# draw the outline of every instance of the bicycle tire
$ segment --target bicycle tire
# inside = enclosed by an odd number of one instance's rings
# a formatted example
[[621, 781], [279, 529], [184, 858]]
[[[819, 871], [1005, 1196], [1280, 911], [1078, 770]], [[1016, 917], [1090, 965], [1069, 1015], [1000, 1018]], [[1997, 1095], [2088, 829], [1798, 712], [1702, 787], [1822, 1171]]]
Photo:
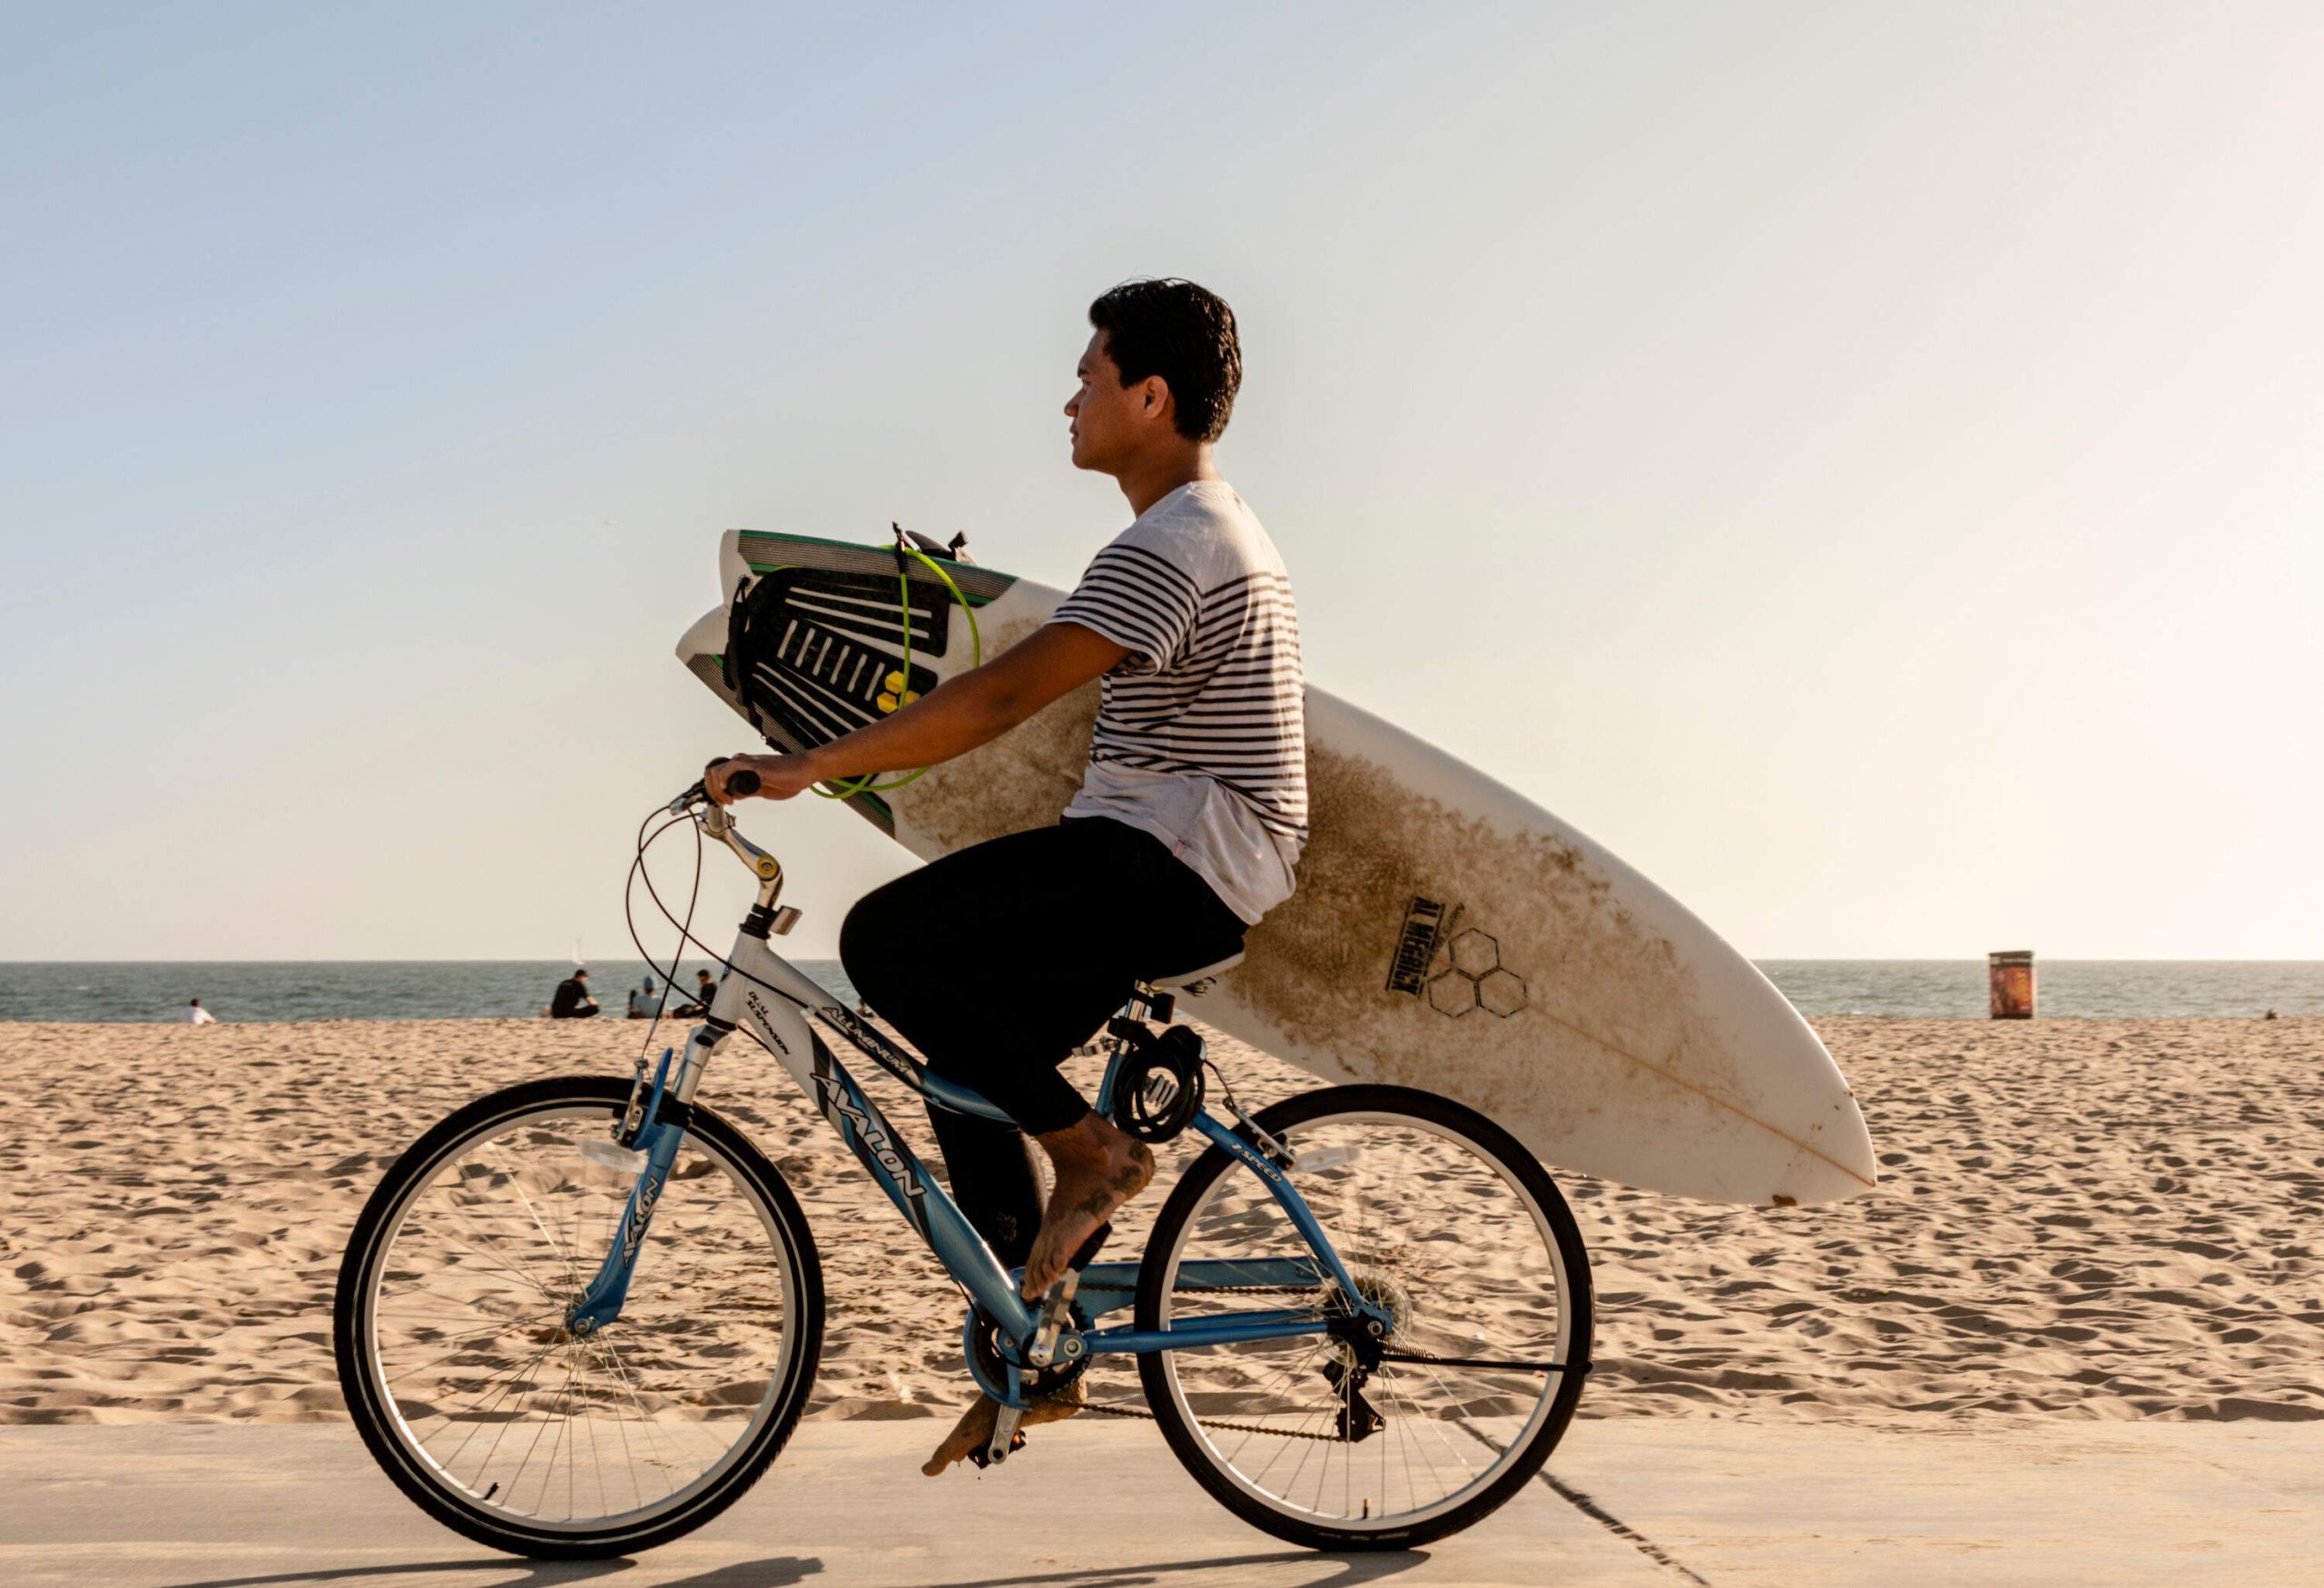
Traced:
[[366, 1366], [374, 1271], [391, 1249], [382, 1238], [392, 1234], [409, 1199], [454, 1150], [487, 1132], [559, 1108], [608, 1104], [618, 1112], [631, 1094], [626, 1078], [592, 1077], [540, 1080], [510, 1088], [471, 1102], [438, 1123], [396, 1160], [369, 1199], [350, 1240], [340, 1271], [334, 1309], [334, 1348], [341, 1387], [351, 1417], [374, 1459], [409, 1498], [434, 1519], [474, 1541], [507, 1553], [538, 1559], [595, 1559], [624, 1554], [667, 1543], [711, 1521], [747, 1492], [783, 1447], [800, 1418], [816, 1375], [824, 1325], [821, 1266], [805, 1218], [780, 1170], [735, 1127], [705, 1106], [693, 1108], [687, 1131], [707, 1142], [773, 1215], [799, 1324], [771, 1413], [723, 1472], [680, 1506], [634, 1524], [592, 1531], [527, 1526], [519, 1518], [474, 1504], [431, 1476], [429, 1467], [391, 1429], [396, 1413]]
[[[1315, 1090], [1275, 1104], [1253, 1116], [1258, 1127], [1278, 1137], [1338, 1116], [1403, 1117], [1457, 1134], [1491, 1160], [1531, 1199], [1554, 1242], [1560, 1268], [1559, 1307], [1569, 1318], [1563, 1356], [1570, 1365], [1550, 1396], [1547, 1415], [1531, 1425], [1525, 1446], [1482, 1488], [1440, 1513], [1409, 1523], [1349, 1527], [1316, 1520], [1257, 1497], [1226, 1471], [1224, 1459], [1191, 1422], [1173, 1386], [1165, 1351], [1140, 1356], [1139, 1369], [1148, 1407], [1182, 1466], [1217, 1501], [1241, 1519], [1279, 1538], [1313, 1549], [1376, 1551], [1408, 1549], [1470, 1527], [1508, 1502], [1538, 1473], [1570, 1423], [1583, 1386], [1591, 1344], [1591, 1297], [1586, 1250], [1572, 1215], [1547, 1172], [1515, 1138], [1474, 1111], [1434, 1094], [1391, 1086], [1358, 1085]], [[1214, 1145], [1187, 1168], [1157, 1218], [1141, 1261], [1136, 1315], [1140, 1331], [1162, 1329], [1168, 1272], [1187, 1226], [1222, 1176], [1249, 1172], [1227, 1152]]]

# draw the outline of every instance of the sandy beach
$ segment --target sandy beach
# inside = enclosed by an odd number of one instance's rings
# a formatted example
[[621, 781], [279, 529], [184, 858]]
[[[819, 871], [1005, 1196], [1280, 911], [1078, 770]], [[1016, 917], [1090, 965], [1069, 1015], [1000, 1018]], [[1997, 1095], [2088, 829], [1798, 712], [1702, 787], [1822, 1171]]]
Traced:
[[[1583, 1417], [1713, 1416], [1905, 1426], [2013, 1414], [2111, 1420], [2324, 1419], [2324, 1271], [2313, 1249], [2324, 1198], [2324, 1020], [1984, 1021], [1827, 1019], [1816, 1022], [1862, 1099], [1887, 1179], [1877, 1194], [1829, 1207], [1761, 1211], [1693, 1204], [1561, 1175], [1588, 1238], [1599, 1294], [1599, 1368], [1581, 1406]], [[458, 1021], [216, 1026], [0, 1025], [0, 1101], [16, 1126], [0, 1144], [0, 1424], [329, 1420], [342, 1415], [330, 1354], [330, 1287], [355, 1214], [389, 1161], [426, 1126], [478, 1092], [560, 1072], [625, 1073], [644, 1028], [624, 1022]], [[812, 1417], [946, 1415], [962, 1399], [956, 1293], [778, 1071], [741, 1057], [713, 1075], [704, 1096], [748, 1129], [801, 1193], [822, 1254], [831, 1311]], [[1213, 1046], [1246, 1100], [1267, 1100], [1315, 1083], [1221, 1038]], [[891, 1085], [879, 1094], [916, 1143], [928, 1139], [916, 1108]], [[1132, 1210], [1110, 1256], [1134, 1255], [1157, 1195]]]

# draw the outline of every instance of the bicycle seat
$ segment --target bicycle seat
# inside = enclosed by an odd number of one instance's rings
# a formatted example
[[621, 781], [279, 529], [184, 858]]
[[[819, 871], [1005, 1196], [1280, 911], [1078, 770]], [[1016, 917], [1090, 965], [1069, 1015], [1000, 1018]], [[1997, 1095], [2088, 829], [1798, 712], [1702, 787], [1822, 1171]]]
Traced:
[[1147, 979], [1146, 985], [1157, 991], [1190, 988], [1193, 984], [1209, 981], [1239, 964], [1245, 957], [1245, 951], [1238, 950], [1232, 955], [1209, 964], [1182, 972]]

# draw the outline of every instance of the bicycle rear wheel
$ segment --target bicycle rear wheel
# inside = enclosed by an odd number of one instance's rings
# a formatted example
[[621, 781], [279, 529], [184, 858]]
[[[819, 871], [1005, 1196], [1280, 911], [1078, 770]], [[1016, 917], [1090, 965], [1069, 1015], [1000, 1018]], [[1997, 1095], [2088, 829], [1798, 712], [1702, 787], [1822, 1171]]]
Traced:
[[[1388, 1307], [1393, 1324], [1381, 1341], [1346, 1334], [1168, 1350], [1139, 1358], [1148, 1405], [1182, 1464], [1219, 1501], [1253, 1525], [1311, 1548], [1403, 1549], [1467, 1527], [1508, 1501], [1539, 1469], [1568, 1424], [1582, 1387], [1591, 1337], [1589, 1274], [1579, 1230], [1549, 1176], [1514, 1139], [1472, 1110], [1432, 1094], [1381, 1085], [1309, 1092], [1261, 1111], [1256, 1121], [1293, 1150], [1290, 1176], [1365, 1298]], [[1303, 1259], [1311, 1249], [1260, 1179], [1215, 1146], [1191, 1165], [1158, 1217], [1141, 1266], [1137, 1322], [1143, 1331], [1246, 1311], [1287, 1308], [1345, 1315], [1354, 1310], [1335, 1282], [1237, 1287], [1226, 1265], [1252, 1259]]]
[[822, 1327], [822, 1275], [803, 1215], [778, 1171], [731, 1124], [699, 1108], [658, 1202], [621, 1317], [591, 1335], [572, 1336], [563, 1319], [616, 1237], [635, 1172], [584, 1154], [585, 1144], [607, 1145], [631, 1090], [627, 1080], [592, 1078], [534, 1082], [481, 1099], [440, 1122], [397, 1161], [366, 1206], [340, 1267], [335, 1346], [345, 1401], [374, 1457], [411, 1499], [446, 1525], [490, 1546], [535, 1557], [600, 1557], [651, 1547], [703, 1524], [744, 1493], [788, 1439], [812, 1386]]

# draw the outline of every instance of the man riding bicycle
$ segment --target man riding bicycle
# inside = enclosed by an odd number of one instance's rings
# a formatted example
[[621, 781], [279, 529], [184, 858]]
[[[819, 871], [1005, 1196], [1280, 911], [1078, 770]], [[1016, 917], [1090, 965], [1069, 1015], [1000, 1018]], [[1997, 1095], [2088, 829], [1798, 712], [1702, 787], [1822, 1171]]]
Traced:
[[[1151, 1150], [1095, 1112], [1057, 1067], [1127, 1000], [1134, 982], [1207, 966], [1239, 952], [1246, 929], [1290, 895], [1307, 827], [1302, 672], [1294, 597], [1281, 558], [1256, 517], [1217, 473], [1213, 456], [1240, 383], [1236, 320], [1225, 301], [1189, 281], [1128, 281], [1096, 300], [1068, 416], [1074, 465], [1115, 478], [1136, 519], [1100, 551], [1046, 625], [994, 659], [868, 726], [798, 755], [743, 755], [721, 763], [705, 783], [722, 804], [733, 773], [755, 771], [761, 797], [786, 799], [816, 784], [938, 764], [975, 750], [1094, 678], [1103, 682], [1085, 781], [1058, 824], [958, 851], [865, 895], [843, 923], [840, 953], [852, 982], [942, 1076], [977, 1090], [1009, 1113], [1016, 1128], [929, 1108], [957, 1200], [1030, 1299], [1041, 1298], [1083, 1246], [1154, 1174]], [[922, 1469], [932, 1476], [988, 1442], [997, 1407], [980, 1398]], [[1038, 1142], [1055, 1172], [1045, 1208], [1024, 1143]], [[1024, 1424], [1057, 1420], [1078, 1408], [1069, 1395], [1028, 1411]], [[1022, 990], [1005, 1006], [991, 1001], [998, 988]]]

